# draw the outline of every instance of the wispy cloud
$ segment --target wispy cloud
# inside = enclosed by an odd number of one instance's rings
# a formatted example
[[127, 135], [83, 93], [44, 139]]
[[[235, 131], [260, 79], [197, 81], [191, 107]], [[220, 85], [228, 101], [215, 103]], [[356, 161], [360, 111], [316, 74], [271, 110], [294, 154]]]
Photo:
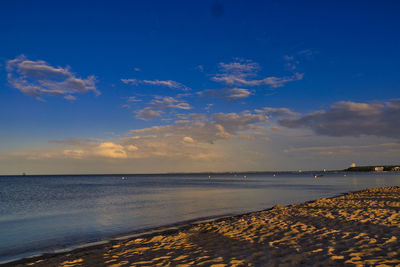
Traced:
[[313, 60], [314, 58], [319, 52], [311, 49], [304, 49], [292, 55], [284, 55], [283, 58], [284, 59], [286, 68], [291, 71], [295, 71], [298, 67], [300, 63], [304, 60]]
[[285, 61], [285, 65], [288, 70], [295, 71], [297, 69], [297, 65], [301, 62], [300, 61], [295, 59], [294, 56], [285, 55], [284, 57], [283, 57]]
[[85, 79], [80, 78], [70, 71], [69, 67], [64, 68], [60, 67], [53, 67], [46, 62], [41, 60], [35, 61], [29, 60], [24, 56], [22, 55], [14, 59], [7, 61], [6, 69], [8, 73], [8, 81], [11, 85], [27, 95], [35, 97], [38, 99], [43, 100], [40, 96], [62, 96], [68, 100], [75, 100], [76, 98], [75, 94], [81, 94], [91, 91], [98, 95], [100, 94], [95, 85], [96, 80], [94, 76], [90, 76]]
[[230, 89], [210, 89], [198, 92], [199, 95], [205, 97], [215, 97], [222, 98], [229, 101], [240, 99], [243, 99], [248, 97], [252, 94], [250, 90], [242, 88], [234, 88]]
[[400, 144], [398, 143], [380, 143], [382, 144], [362, 145], [344, 145], [324, 146], [320, 146], [298, 147], [291, 147], [284, 150], [284, 152], [301, 152], [310, 151], [317, 152], [324, 151], [322, 152], [333, 151], [339, 152], [342, 151], [367, 151], [373, 149], [380, 148], [384, 149], [393, 148], [400, 148]]
[[162, 86], [174, 89], [178, 89], [186, 91], [190, 90], [190, 88], [181, 83], [171, 80], [148, 80], [130, 79], [121, 79], [122, 82], [126, 84], [137, 85], [135, 86], [142, 84], [154, 86]]
[[244, 77], [252, 76], [256, 74], [259, 70], [260, 68], [259, 64], [250, 60], [238, 59], [236, 59], [236, 61], [228, 63], [222, 63], [224, 62], [219, 63], [219, 67], [220, 73], [233, 74], [237, 76]]
[[102, 140], [101, 139], [87, 138], [66, 138], [68, 139], [60, 140], [50, 140], [49, 143], [59, 144], [68, 145], [74, 145], [89, 144], [93, 144], [98, 142]]
[[305, 49], [300, 51], [296, 54], [302, 57], [304, 57], [304, 58], [309, 60], [314, 58], [315, 56], [319, 54], [319, 51], [311, 49]]
[[[218, 158], [221, 158], [221, 153], [214, 149], [212, 144], [205, 142], [200, 142], [194, 138], [198, 135], [189, 136], [184, 134], [191, 131], [181, 132], [177, 132], [173, 128], [179, 128], [179, 123], [174, 126], [160, 126], [159, 132], [156, 127], [136, 131], [134, 136], [122, 138], [114, 141], [100, 140], [93, 141], [88, 139], [85, 143], [84, 139], [76, 141], [71, 139], [56, 141], [53, 142], [65, 147], [56, 153], [20, 153], [16, 156], [24, 157], [28, 159], [59, 158], [66, 158], [79, 160], [84, 159], [93, 159], [100, 158], [112, 160], [137, 159], [145, 159], [149, 158], [156, 159], [162, 158], [169, 159], [196, 160], [206, 161]], [[149, 132], [155, 132], [155, 134], [149, 134]], [[180, 122], [181, 126], [185, 123]], [[166, 134], [160, 134], [161, 131]]]
[[204, 109], [205, 111], [209, 113], [214, 105], [215, 104], [207, 104], [205, 108]]
[[136, 106], [138, 102], [142, 102], [143, 100], [138, 98], [135, 96], [132, 96], [124, 98], [126, 99], [127, 103], [121, 105], [122, 108], [131, 109], [133, 104], [134, 105]]
[[272, 88], [276, 88], [284, 86], [286, 83], [294, 81], [302, 80], [304, 75], [300, 73], [295, 73], [295, 74], [291, 76], [281, 77], [265, 77], [267, 78], [256, 80], [258, 79], [250, 80], [245, 79], [232, 75], [217, 75], [211, 79], [217, 82], [221, 82], [228, 85], [235, 85], [254, 86], [267, 85], [271, 87]]
[[136, 98], [138, 97], [132, 96], [130, 97], [128, 97], [127, 101], [130, 102], [140, 102], [143, 100]]
[[212, 143], [220, 139], [229, 139], [236, 136], [240, 132], [253, 130], [256, 124], [268, 121], [268, 117], [262, 114], [257, 114], [245, 112], [246, 113], [215, 113], [208, 116], [201, 114], [204, 116], [191, 116], [195, 119], [178, 121], [173, 124], [164, 126], [155, 126], [138, 130], [134, 130], [129, 133], [131, 135], [144, 136], [148, 135], [160, 137], [165, 136], [179, 136], [182, 138], [186, 136], [191, 138], [197, 142], [206, 143]]
[[266, 107], [262, 109], [256, 109], [255, 112], [268, 115], [269, 116], [283, 117], [288, 116], [295, 116], [300, 114], [295, 112], [294, 112], [287, 108], [276, 108]]
[[146, 107], [140, 110], [135, 111], [136, 115], [136, 118], [143, 120], [152, 120], [161, 117], [161, 116], [163, 112], [160, 110], [155, 110], [150, 107]]
[[249, 130], [254, 124], [268, 121], [268, 117], [261, 114], [257, 114], [246, 112], [243, 113], [216, 113], [212, 115], [212, 119], [218, 124], [222, 125], [230, 134], [234, 134], [239, 131]]
[[346, 156], [366, 155], [365, 154], [373, 155], [379, 153], [380, 155], [396, 153], [396, 152], [400, 151], [400, 143], [377, 143], [379, 144], [363, 145], [337, 145], [319, 146], [297, 147], [290, 147], [283, 150], [284, 153], [297, 154], [303, 155], [307, 154], [317, 156], [317, 157], [324, 156], [330, 156], [328, 157], [337, 156], [341, 157]]
[[276, 88], [284, 86], [286, 83], [303, 79], [303, 74], [297, 72], [290, 76], [280, 77], [275, 77], [273, 76], [260, 79], [256, 79], [250, 78], [256, 76], [260, 68], [258, 63], [252, 61], [246, 60], [239, 60], [234, 62], [228, 63], [219, 63], [219, 72], [215, 76], [211, 78], [213, 81], [221, 83], [232, 86], [257, 86], [266, 85], [272, 88]]
[[65, 149], [62, 153], [64, 157], [69, 158], [77, 159], [92, 158], [101, 157], [99, 158], [120, 159], [124, 159], [128, 158], [129, 151], [136, 151], [138, 148], [132, 145], [128, 146], [123, 146], [119, 144], [112, 142], [101, 142], [93, 146], [88, 147], [73, 149]]
[[180, 109], [187, 110], [191, 109], [191, 106], [186, 102], [182, 100], [179, 100], [173, 97], [167, 96], [155, 96], [155, 98], [149, 103], [152, 108], [155, 109], [167, 109], [165, 108]]
[[142, 109], [135, 112], [136, 113], [136, 117], [143, 120], [149, 120], [154, 119], [160, 117], [165, 112], [161, 111], [167, 109], [189, 110], [192, 108], [188, 103], [183, 100], [178, 99], [173, 97], [165, 96], [155, 96], [148, 104], [148, 106]]
[[366, 103], [346, 102], [339, 102], [332, 105], [327, 110], [320, 110], [309, 114], [305, 114], [295, 118], [283, 118], [278, 121], [280, 125], [291, 128], [298, 128], [302, 127], [312, 129], [316, 134], [332, 136], [353, 136], [370, 135], [400, 139], [400, 99], [395, 99], [384, 104], [374, 103], [370, 104]]

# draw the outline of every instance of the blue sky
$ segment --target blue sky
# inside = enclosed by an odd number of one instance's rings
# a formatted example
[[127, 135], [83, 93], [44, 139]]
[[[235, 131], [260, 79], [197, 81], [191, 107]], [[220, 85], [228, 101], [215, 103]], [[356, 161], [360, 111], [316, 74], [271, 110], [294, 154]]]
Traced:
[[398, 163], [400, 154], [399, 103], [400, 91], [400, 27], [399, 1], [103, 1], [1, 1], [0, 6], [0, 118], [0, 166], [4, 173], [84, 173], [258, 170], [344, 168], [351, 163], [364, 164]]

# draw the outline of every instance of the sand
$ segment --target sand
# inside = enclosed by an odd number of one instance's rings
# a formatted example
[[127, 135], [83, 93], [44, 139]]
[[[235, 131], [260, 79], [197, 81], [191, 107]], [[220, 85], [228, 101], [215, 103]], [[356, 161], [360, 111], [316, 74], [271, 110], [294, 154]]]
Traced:
[[272, 209], [191, 225], [178, 230], [109, 243], [101, 246], [33, 259], [19, 264], [25, 266], [187, 266], [191, 265], [198, 266], [334, 266], [352, 265], [363, 266], [400, 266], [400, 187], [386, 187], [369, 189], [328, 199], [324, 198], [311, 202], [286, 206], [276, 206]]

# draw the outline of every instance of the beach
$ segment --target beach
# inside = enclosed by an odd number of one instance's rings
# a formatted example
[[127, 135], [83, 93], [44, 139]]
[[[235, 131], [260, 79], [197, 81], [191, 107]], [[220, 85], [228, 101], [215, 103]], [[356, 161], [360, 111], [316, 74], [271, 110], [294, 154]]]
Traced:
[[400, 265], [400, 243], [398, 239], [400, 235], [400, 186], [392, 187], [374, 188], [349, 193], [331, 198], [325, 198], [305, 203], [282, 206], [277, 205], [270, 209], [236, 216], [222, 218], [146, 235], [125, 240], [114, 240], [105, 244], [58, 254], [52, 254], [8, 264], [18, 266], [190, 266], [294, 266], [303, 265], [307, 266], [370, 265], [392, 266]]

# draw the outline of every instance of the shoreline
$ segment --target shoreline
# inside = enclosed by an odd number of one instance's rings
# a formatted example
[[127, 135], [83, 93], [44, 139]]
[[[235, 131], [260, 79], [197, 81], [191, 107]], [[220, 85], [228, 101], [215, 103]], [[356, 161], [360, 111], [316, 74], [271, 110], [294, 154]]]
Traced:
[[119, 235], [112, 236], [106, 239], [102, 240], [85, 243], [76, 244], [69, 247], [57, 249], [51, 252], [39, 252], [35, 255], [24, 257], [20, 257], [15, 259], [3, 261], [0, 262], [0, 266], [14, 266], [15, 264], [19, 264], [32, 261], [33, 260], [61, 255], [67, 253], [72, 253], [77, 252], [83, 250], [88, 250], [114, 242], [122, 241], [134, 238], [144, 237], [148, 237], [153, 236], [159, 234], [167, 234], [175, 232], [199, 223], [216, 221], [216, 220], [238, 216], [244, 215], [249, 213], [242, 214], [228, 214], [204, 217], [181, 221], [174, 223], [152, 227], [140, 229]]
[[[15, 260], [1, 264], [1, 266], [10, 266], [29, 265], [40, 266], [66, 264], [69, 266], [77, 266], [111, 264], [117, 264], [116, 255], [122, 256], [120, 261], [126, 263], [135, 264], [135, 254], [138, 258], [142, 258], [147, 253], [140, 253], [142, 247], [145, 243], [147, 250], [152, 251], [149, 255], [154, 258], [158, 257], [163, 264], [170, 263], [178, 264], [180, 257], [172, 261], [166, 253], [160, 255], [156, 252], [167, 248], [174, 250], [170, 245], [178, 241], [183, 238], [185, 242], [180, 244], [180, 250], [187, 243], [192, 242], [192, 238], [187, 239], [186, 237], [192, 235], [201, 235], [205, 233], [212, 233], [217, 239], [226, 237], [220, 236], [221, 232], [231, 238], [236, 239], [237, 235], [242, 236], [245, 231], [244, 240], [251, 240], [252, 236], [256, 235], [256, 240], [265, 238], [249, 231], [254, 228], [263, 229], [265, 223], [259, 218], [267, 216], [270, 221], [279, 222], [280, 218], [278, 218], [284, 209], [291, 213], [297, 209], [302, 209], [308, 206], [314, 206], [319, 203], [326, 202], [325, 204], [358, 195], [369, 195], [376, 198], [383, 193], [394, 194], [397, 202], [394, 203], [392, 208], [398, 213], [395, 217], [391, 216], [396, 232], [400, 234], [399, 216], [400, 206], [400, 186], [394, 187], [368, 188], [364, 190], [353, 191], [336, 195], [328, 198], [322, 198], [301, 203], [284, 206], [277, 205], [267, 209], [240, 214], [229, 214], [203, 218], [199, 218], [153, 228], [134, 231], [130, 233], [107, 240], [86, 244], [77, 245], [72, 249], [64, 249], [60, 252], [49, 253], [45, 253], [41, 255]], [[235, 257], [223, 255], [224, 253], [214, 261], [215, 263], [233, 265], [237, 264], [241, 265], [254, 262], [249, 256], [256, 254], [259, 256], [252, 258], [260, 258], [264, 262], [269, 262], [272, 266], [275, 263], [268, 260], [274, 259], [274, 255], [265, 258], [264, 251], [254, 251], [254, 248], [247, 252], [245, 248], [249, 245], [248, 243], [242, 252], [243, 259], [238, 259], [241, 255], [236, 255]], [[127, 249], [131, 251], [131, 257], [125, 257], [121, 254], [115, 254], [114, 250], [119, 250], [117, 249], [124, 246], [124, 251]], [[190, 255], [181, 259], [183, 263], [199, 264], [194, 257]], [[330, 260], [337, 263], [349, 263], [340, 255], [337, 255]], [[236, 231], [234, 223], [246, 221], [246, 226], [240, 231]], [[269, 242], [269, 248], [277, 253], [278, 259], [282, 258], [282, 254], [270, 245], [278, 240], [274, 239]], [[381, 260], [392, 260], [393, 256], [397, 255], [396, 258], [400, 257], [400, 249], [397, 251], [393, 251], [389, 258], [381, 258]], [[100, 255], [106, 255], [110, 257], [109, 262], [104, 261], [98, 262]], [[147, 261], [136, 262], [136, 265], [154, 265], [156, 262], [151, 263]], [[288, 242], [297, 249], [290, 252], [295, 253], [300, 247], [296, 244]], [[369, 206], [355, 206], [359, 210], [368, 209]], [[268, 232], [273, 228], [265, 228], [266, 233], [262, 232], [268, 236]], [[293, 224], [289, 224], [289, 227], [298, 226], [298, 222]], [[283, 248], [288, 249], [287, 243]], [[376, 242], [377, 235], [373, 238]], [[205, 238], [200, 237], [200, 242]], [[251, 223], [254, 221], [261, 221], [256, 223]], [[249, 242], [250, 244], [254, 243], [254, 240]], [[370, 207], [370, 211], [375, 210]], [[285, 232], [280, 233], [285, 236]], [[261, 243], [265, 246], [265, 241]], [[84, 255], [89, 257], [84, 259]], [[231, 258], [231, 262], [226, 262]], [[356, 219], [354, 222], [359, 223]], [[359, 231], [359, 235], [363, 233]], [[396, 236], [395, 232], [392, 236]], [[223, 242], [220, 246], [224, 246]], [[205, 259], [211, 258], [207, 256]], [[191, 262], [187, 261], [191, 258]], [[293, 233], [299, 232], [298, 230]]]
[[[219, 215], [202, 217], [181, 221], [169, 224], [135, 230], [121, 235], [112, 236], [107, 239], [85, 243], [76, 244], [69, 247], [57, 249], [50, 252], [39, 252], [33, 255], [25, 257], [17, 257], [17, 258], [0, 262], [0, 266], [14, 266], [18, 264], [22, 264], [36, 260], [40, 260], [44, 258], [49, 258], [68, 253], [74, 253], [109, 244], [115, 242], [144, 237], [151, 237], [160, 234], [172, 234], [190, 227], [194, 225], [209, 222], [216, 222], [220, 220], [244, 216], [259, 212], [272, 210], [275, 206], [265, 209], [246, 212], [247, 213], [231, 213]], [[340, 193], [339, 193], [339, 194], [326, 198], [334, 198], [348, 193]], [[312, 200], [300, 203], [306, 203], [315, 201], [319, 199]], [[290, 205], [299, 204], [299, 203], [290, 204]], [[358, 191], [350, 191], [349, 193]]]

